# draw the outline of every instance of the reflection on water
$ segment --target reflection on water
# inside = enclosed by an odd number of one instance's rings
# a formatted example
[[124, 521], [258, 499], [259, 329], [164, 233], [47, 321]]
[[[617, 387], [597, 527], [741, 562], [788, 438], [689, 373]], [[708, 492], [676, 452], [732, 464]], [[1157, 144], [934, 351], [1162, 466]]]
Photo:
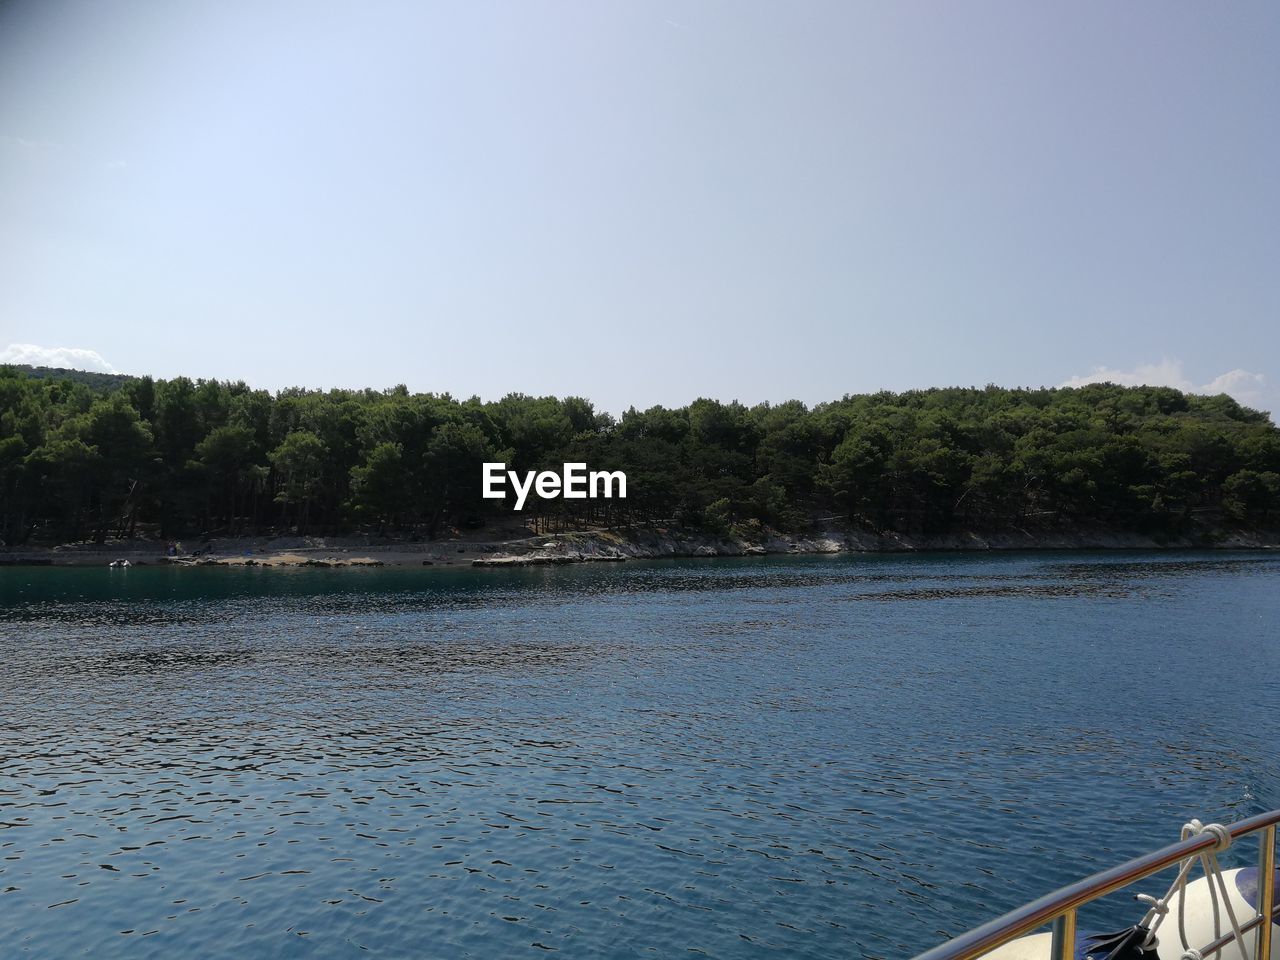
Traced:
[[1066, 555], [794, 558], [492, 571], [0, 569], [0, 703], [0, 939], [8, 956], [413, 956], [875, 956], [908, 955], [1070, 879], [1171, 839], [1188, 816], [1232, 819], [1280, 802], [1275, 756], [1280, 559], [1262, 555]]

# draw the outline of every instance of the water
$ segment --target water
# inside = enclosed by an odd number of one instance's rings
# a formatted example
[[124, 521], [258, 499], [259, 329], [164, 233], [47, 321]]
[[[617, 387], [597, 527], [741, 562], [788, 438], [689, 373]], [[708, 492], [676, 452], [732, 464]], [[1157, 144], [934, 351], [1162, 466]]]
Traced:
[[0, 939], [5, 957], [510, 957], [906, 957], [1063, 883], [1174, 839], [1185, 818], [1233, 819], [1279, 805], [1280, 556], [1261, 554], [1045, 554], [786, 558], [641, 563], [528, 570], [0, 569]]

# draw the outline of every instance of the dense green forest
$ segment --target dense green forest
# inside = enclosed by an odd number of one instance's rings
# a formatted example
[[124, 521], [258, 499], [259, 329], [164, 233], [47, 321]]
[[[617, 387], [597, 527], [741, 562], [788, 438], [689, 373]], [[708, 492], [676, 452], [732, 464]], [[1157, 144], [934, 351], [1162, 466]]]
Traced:
[[1196, 529], [1269, 526], [1280, 518], [1280, 431], [1263, 415], [1226, 397], [1183, 394], [1175, 389], [1097, 385], [1076, 389], [944, 389], [851, 396], [810, 408], [799, 402], [751, 406], [700, 399], [680, 409], [629, 410], [617, 419], [582, 399], [510, 395], [493, 403], [406, 391], [287, 390], [274, 394], [238, 383], [87, 375], [5, 367], [0, 368], [0, 536], [8, 545], [116, 537], [369, 531], [432, 537], [511, 513], [509, 503], [481, 499], [481, 463], [503, 460], [514, 470], [556, 469], [569, 460], [628, 474], [627, 500], [529, 501], [524, 515], [546, 526], [676, 524], [712, 532], [803, 529], [817, 520], [847, 520], [860, 529], [920, 534], [1071, 525], [1170, 534]]

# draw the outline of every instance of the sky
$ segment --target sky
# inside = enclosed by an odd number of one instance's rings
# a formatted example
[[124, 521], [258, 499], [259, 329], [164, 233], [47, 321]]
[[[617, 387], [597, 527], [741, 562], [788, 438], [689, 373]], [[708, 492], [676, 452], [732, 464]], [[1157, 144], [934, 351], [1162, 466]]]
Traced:
[[393, 387], [495, 399], [510, 392], [584, 396], [609, 411], [696, 399], [820, 402], [859, 392], [953, 385], [1055, 386], [1100, 379], [1230, 393], [1250, 405], [1280, 412], [1280, 5], [1264, 2], [802, 2], [361, 2], [41, 0], [0, 4], [0, 361], [238, 380], [262, 387]]

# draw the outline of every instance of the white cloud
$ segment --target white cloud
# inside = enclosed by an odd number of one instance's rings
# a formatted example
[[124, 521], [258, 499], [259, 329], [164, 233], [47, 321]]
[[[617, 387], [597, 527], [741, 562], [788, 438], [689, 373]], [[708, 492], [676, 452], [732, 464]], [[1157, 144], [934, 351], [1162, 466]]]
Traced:
[[1106, 367], [1097, 367], [1089, 374], [1081, 376], [1074, 376], [1060, 386], [1067, 387], [1078, 387], [1090, 384], [1108, 382], [1126, 386], [1166, 386], [1185, 391], [1192, 391], [1196, 389], [1191, 380], [1184, 375], [1181, 361], [1166, 359], [1157, 364], [1142, 364], [1129, 371]]
[[1201, 388], [1201, 392], [1213, 394], [1220, 393], [1227, 393], [1234, 396], [1238, 393], [1259, 392], [1265, 385], [1265, 377], [1259, 373], [1254, 373], [1240, 369], [1235, 369], [1222, 374]]
[[1128, 386], [1166, 386], [1189, 392], [1212, 395], [1225, 393], [1247, 406], [1267, 410], [1275, 405], [1274, 391], [1270, 390], [1263, 374], [1237, 369], [1226, 372], [1199, 386], [1185, 374], [1181, 360], [1165, 358], [1158, 363], [1137, 365], [1132, 371], [1098, 366], [1090, 374], [1074, 376], [1060, 385], [1064, 387], [1080, 387], [1088, 384], [1108, 382]]
[[96, 351], [82, 348], [56, 347], [45, 347], [33, 344], [12, 344], [0, 351], [0, 363], [29, 365], [73, 369], [114, 374], [120, 372]]

